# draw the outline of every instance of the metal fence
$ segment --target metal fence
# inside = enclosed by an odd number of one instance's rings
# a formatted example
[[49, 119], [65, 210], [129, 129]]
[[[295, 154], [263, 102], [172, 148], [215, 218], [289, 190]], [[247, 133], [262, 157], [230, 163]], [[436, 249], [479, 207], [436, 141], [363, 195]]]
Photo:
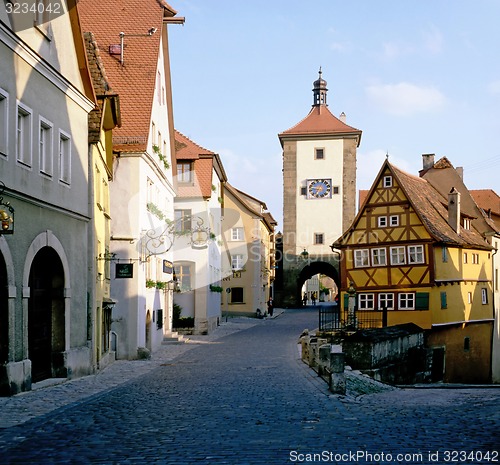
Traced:
[[379, 328], [387, 326], [387, 310], [356, 310], [353, 314], [349, 315], [347, 309], [342, 309], [338, 306], [321, 306], [319, 309], [319, 331], [342, 331], [340, 330], [352, 331], [371, 328]]

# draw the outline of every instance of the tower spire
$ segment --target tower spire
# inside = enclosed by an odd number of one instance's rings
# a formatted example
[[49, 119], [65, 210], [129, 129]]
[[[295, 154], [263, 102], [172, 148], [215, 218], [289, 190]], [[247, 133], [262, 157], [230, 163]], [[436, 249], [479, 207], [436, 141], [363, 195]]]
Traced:
[[318, 106], [323, 105], [327, 106], [327, 83], [322, 77], [322, 70], [320, 65], [319, 72], [319, 76], [317, 80], [313, 84], [313, 106]]

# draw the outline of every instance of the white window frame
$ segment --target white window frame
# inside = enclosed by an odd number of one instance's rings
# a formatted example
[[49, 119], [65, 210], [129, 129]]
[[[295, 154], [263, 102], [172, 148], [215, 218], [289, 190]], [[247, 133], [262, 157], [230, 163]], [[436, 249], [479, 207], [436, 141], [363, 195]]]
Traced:
[[379, 216], [377, 220], [378, 220], [377, 223], [379, 228], [387, 227], [388, 223], [387, 218], [387, 216]]
[[[404, 246], [398, 246], [394, 247], [390, 247], [390, 259], [391, 265], [402, 265], [406, 264], [406, 251]], [[402, 257], [402, 262], [401, 260]]]
[[9, 94], [0, 87], [0, 155], [7, 157], [8, 147], [9, 123]]
[[412, 245], [408, 246], [408, 264], [418, 264], [425, 263], [425, 258], [424, 249], [423, 245]]
[[17, 103], [16, 122], [16, 152], [17, 162], [20, 164], [31, 168], [32, 164], [32, 124], [33, 115], [32, 110], [23, 104], [19, 102]]
[[[178, 162], [177, 165], [177, 181], [180, 183], [184, 183], [184, 184], [193, 182], [193, 163], [191, 162]], [[186, 167], [189, 169], [185, 170], [183, 168], [181, 172], [178, 170], [182, 167]]]
[[392, 187], [393, 183], [392, 182], [392, 176], [384, 176], [383, 179], [383, 186], [384, 188], [388, 188]]
[[373, 293], [361, 293], [359, 294], [358, 295], [358, 309], [361, 310], [374, 310], [375, 296]]
[[481, 294], [482, 304], [484, 305], [488, 304], [488, 292], [486, 288], [481, 288]]
[[44, 175], [52, 177], [53, 173], [53, 124], [49, 121], [42, 117], [39, 117], [39, 137], [38, 141], [39, 151], [39, 171]]
[[242, 227], [233, 227], [231, 231], [231, 240], [234, 241], [244, 241], [244, 228]]
[[232, 255], [231, 256], [231, 266], [233, 271], [238, 271], [243, 269], [244, 263], [244, 258], [243, 254], [234, 254]]
[[472, 264], [479, 264], [479, 254], [477, 253], [472, 253]]
[[389, 224], [391, 227], [395, 227], [399, 226], [399, 215], [390, 215], [389, 220]]
[[58, 155], [59, 180], [62, 184], [70, 186], [71, 182], [71, 148], [72, 143], [71, 136], [66, 132], [62, 130], [59, 130], [59, 135], [58, 142], [59, 140]]
[[414, 310], [415, 308], [415, 293], [411, 292], [412, 293], [399, 293], [398, 296], [398, 309], [401, 310]]
[[472, 302], [472, 292], [467, 292], [468, 302], [468, 304], [471, 304]]
[[378, 298], [378, 305], [380, 310], [382, 310], [384, 306], [385, 303], [387, 310], [394, 310], [394, 293], [379, 293]]
[[358, 268], [371, 266], [370, 265], [369, 260], [369, 250], [367, 249], [358, 249], [354, 250], [354, 267]]
[[466, 264], [468, 263], [468, 254], [467, 252], [463, 252], [463, 263]]
[[372, 248], [371, 251], [372, 266], [386, 266], [387, 264], [387, 253], [386, 248]]

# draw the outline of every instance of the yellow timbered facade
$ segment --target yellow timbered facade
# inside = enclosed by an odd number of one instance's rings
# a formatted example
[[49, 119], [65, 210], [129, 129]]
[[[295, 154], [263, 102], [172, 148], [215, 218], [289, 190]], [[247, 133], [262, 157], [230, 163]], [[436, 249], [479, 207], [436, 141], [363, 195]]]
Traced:
[[[425, 329], [432, 347], [441, 347], [447, 364], [442, 360], [444, 379], [466, 382], [473, 380], [477, 382], [487, 381], [491, 359], [492, 301], [491, 245], [472, 225], [471, 218], [460, 212], [460, 193], [453, 188], [446, 199], [426, 180], [401, 171], [386, 160], [350, 228], [331, 247], [341, 250], [341, 301], [346, 309], [348, 302], [348, 289], [356, 290], [356, 309], [359, 314], [374, 311], [379, 315], [379, 326], [414, 323]], [[470, 374], [459, 373], [452, 367], [460, 366]], [[364, 326], [361, 318], [357, 324], [360, 330]], [[475, 371], [472, 377], [469, 372]]]

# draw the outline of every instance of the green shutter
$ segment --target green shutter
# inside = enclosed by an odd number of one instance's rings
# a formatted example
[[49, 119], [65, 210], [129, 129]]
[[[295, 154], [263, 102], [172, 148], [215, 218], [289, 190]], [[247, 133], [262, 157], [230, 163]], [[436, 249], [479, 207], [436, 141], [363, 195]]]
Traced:
[[348, 293], [345, 293], [344, 296], [344, 308], [345, 310], [348, 309], [348, 300], [349, 296]]
[[442, 292], [440, 293], [441, 301], [441, 309], [446, 309], [447, 307], [447, 296], [446, 292]]
[[428, 310], [429, 308], [429, 293], [422, 293], [417, 292], [416, 294], [415, 301], [415, 309], [418, 310]]

